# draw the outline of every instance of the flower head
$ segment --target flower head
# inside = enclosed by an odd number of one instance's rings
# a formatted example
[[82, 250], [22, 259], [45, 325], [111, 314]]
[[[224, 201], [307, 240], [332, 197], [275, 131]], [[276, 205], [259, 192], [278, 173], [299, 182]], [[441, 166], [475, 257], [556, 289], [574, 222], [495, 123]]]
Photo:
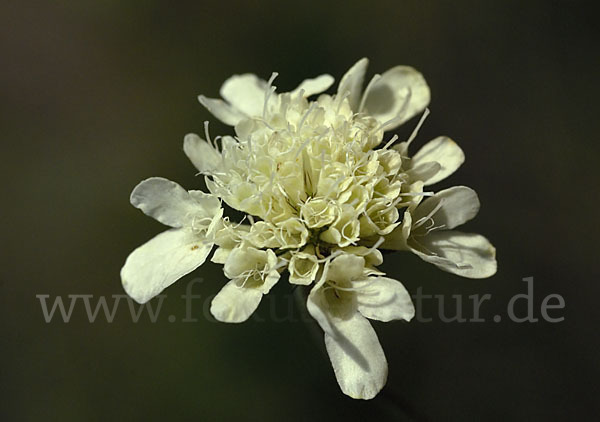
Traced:
[[[362, 90], [368, 60], [362, 58], [343, 76], [335, 95], [323, 94], [312, 100], [308, 98], [327, 90], [334, 81], [328, 74], [304, 81], [292, 92], [278, 93], [273, 85], [276, 73], [267, 82], [251, 74], [230, 77], [221, 87], [222, 100], [199, 97], [200, 102], [221, 121], [234, 127], [235, 135], [211, 139], [206, 125], [205, 140], [193, 133], [184, 138], [184, 151], [205, 179], [209, 193], [186, 191], [178, 185], [161, 178], [146, 179], [133, 190], [131, 203], [171, 228], [131, 253], [121, 272], [124, 288], [135, 299], [143, 303], [204, 262], [215, 243], [217, 247], [211, 261], [224, 264], [224, 274], [229, 280], [213, 300], [211, 310], [214, 317], [225, 322], [245, 322], [286, 269], [290, 284], [311, 286], [306, 307], [325, 332], [325, 344], [342, 392], [354, 398], [372, 399], [383, 387], [387, 378], [387, 361], [369, 319], [409, 321], [415, 314], [410, 296], [401, 283], [388, 277], [376, 267], [384, 261], [380, 249], [407, 250], [446, 271], [470, 278], [488, 277], [496, 272], [495, 250], [483, 236], [455, 231], [455, 227], [475, 217], [480, 205], [474, 190], [460, 186], [433, 193], [427, 187], [451, 175], [464, 161], [463, 151], [449, 138], [440, 137], [428, 142], [411, 158], [408, 149], [428, 112], [429, 89], [422, 75], [410, 67], [397, 66], [380, 75], [375, 75]], [[425, 111], [411, 138], [397, 144], [397, 135], [384, 140], [384, 133]], [[247, 223], [234, 223], [224, 217], [221, 202], [247, 215]]]

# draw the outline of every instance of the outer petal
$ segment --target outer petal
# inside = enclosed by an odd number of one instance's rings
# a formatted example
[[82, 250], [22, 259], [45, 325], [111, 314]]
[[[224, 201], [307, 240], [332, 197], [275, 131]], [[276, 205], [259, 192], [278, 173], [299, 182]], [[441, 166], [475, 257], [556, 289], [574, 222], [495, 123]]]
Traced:
[[215, 297], [212, 302], [210, 310], [212, 315], [221, 322], [238, 323], [246, 321], [257, 308], [262, 298], [263, 294], [257, 289], [238, 287], [233, 280], [227, 283]]
[[476, 193], [473, 189], [463, 186], [456, 186], [441, 191], [423, 201], [414, 211], [412, 218], [415, 224], [422, 218], [427, 216], [443, 201], [438, 211], [434, 213], [433, 217], [436, 226], [443, 225], [446, 230], [452, 229], [470, 220], [476, 216], [480, 207], [480, 203]]
[[220, 93], [223, 98], [236, 109], [249, 116], [258, 116], [262, 114], [267, 87], [267, 83], [253, 74], [243, 74], [241, 75], [235, 75], [226, 80], [221, 88]]
[[[478, 279], [490, 277], [496, 273], [497, 269], [496, 254], [495, 249], [489, 241], [482, 235], [455, 231], [432, 232], [421, 240], [422, 245], [427, 248], [429, 253], [418, 252], [417, 254], [423, 259], [434, 264], [443, 270], [456, 274], [463, 277]], [[433, 257], [430, 253], [436, 254]]]
[[195, 134], [189, 134], [185, 136], [183, 147], [185, 153], [196, 168], [202, 173], [211, 172], [218, 168], [222, 160], [221, 154], [206, 141]]
[[218, 215], [221, 217], [221, 203], [217, 197], [199, 190], [192, 190], [188, 191], [191, 198], [195, 200], [202, 210], [201, 215], [203, 216], [214, 217]]
[[335, 335], [325, 334], [325, 344], [339, 385], [344, 394], [356, 399], [373, 399], [385, 384], [387, 379], [387, 362], [382, 348], [375, 332], [368, 320], [356, 312], [352, 318], [344, 320], [335, 319]]
[[200, 95], [198, 98], [199, 102], [210, 112], [217, 118], [227, 125], [234, 126], [244, 119], [248, 118], [248, 116], [223, 101], [224, 100], [210, 98]]
[[191, 226], [193, 218], [199, 211], [203, 211], [204, 207], [189, 194], [186, 190], [176, 183], [160, 177], [152, 177], [141, 182], [135, 187], [131, 194], [130, 198], [131, 204], [153, 218], [166, 225], [173, 227]]
[[306, 97], [326, 91], [334, 82], [334, 78], [328, 74], [324, 74], [314, 78], [305, 80], [291, 93], [295, 94], [299, 92], [300, 90], [304, 90], [304, 97]]
[[367, 287], [362, 288], [357, 291], [358, 301], [358, 311], [364, 316], [368, 318], [386, 322], [393, 320], [401, 319], [409, 321], [414, 317], [415, 311], [410, 295], [403, 285], [399, 281], [384, 277], [379, 277], [370, 279], [364, 282], [368, 283]]
[[328, 306], [322, 286], [320, 282], [311, 290], [307, 300], [307, 309], [310, 314], [318, 323], [326, 334], [334, 335], [335, 331], [333, 327], [332, 318], [328, 311]]
[[431, 161], [433, 162], [428, 162], [418, 163], [405, 172], [414, 181], [424, 181], [423, 186], [431, 184], [430, 180], [432, 180], [436, 178], [441, 169], [441, 165], [437, 162]]
[[428, 162], [436, 162], [440, 164], [441, 168], [435, 175], [427, 180], [425, 185], [430, 185], [438, 182], [449, 176], [459, 168], [465, 160], [465, 156], [461, 148], [451, 139], [445, 136], [441, 136], [434, 139], [425, 144], [415, 155], [412, 160], [413, 168]]
[[342, 78], [339, 85], [337, 95], [341, 96], [348, 92], [348, 100], [352, 110], [357, 112], [361, 98], [362, 88], [367, 67], [369, 62], [367, 58], [362, 58], [350, 68]]
[[129, 255], [121, 271], [121, 278], [124, 289], [133, 299], [140, 303], [145, 303], [151, 299], [180, 278], [189, 273], [204, 263], [212, 247], [212, 243], [203, 243], [201, 238], [186, 229], [171, 229], [160, 234], [136, 249]]
[[430, 100], [430, 92], [425, 80], [421, 74], [410, 66], [397, 66], [383, 73], [381, 77], [365, 95], [364, 105], [368, 113], [383, 123], [393, 120], [385, 129], [390, 130], [400, 125], [425, 109]]

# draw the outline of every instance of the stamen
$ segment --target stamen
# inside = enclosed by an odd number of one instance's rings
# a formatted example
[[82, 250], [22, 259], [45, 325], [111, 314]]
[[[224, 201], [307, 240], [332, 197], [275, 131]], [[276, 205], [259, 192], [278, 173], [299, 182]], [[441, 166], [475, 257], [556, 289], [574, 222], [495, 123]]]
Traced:
[[307, 118], [310, 114], [315, 108], [317, 104], [316, 102], [313, 102], [307, 111], [302, 118], [296, 131], [297, 132], [299, 133], [303, 125]]
[[[445, 228], [446, 226], [447, 225], [443, 224], [442, 225], [429, 228], [426, 232], [426, 233], [421, 236], [425, 236], [432, 232], [436, 230], [440, 230]], [[418, 237], [418, 234], [414, 234], [417, 235]]]
[[394, 135], [385, 145], [385, 146], [381, 149], [386, 150], [398, 139], [398, 135]]
[[294, 157], [294, 161], [295, 161], [304, 148], [309, 144], [312, 139], [310, 138], [308, 138], [300, 147], [297, 151]]
[[439, 202], [434, 208], [427, 216], [421, 218], [415, 222], [412, 227], [413, 230], [419, 227], [429, 220], [434, 221], [432, 217], [442, 206], [444, 202], [444, 198], [441, 198]]
[[427, 255], [434, 256], [439, 256], [438, 254], [432, 251], [427, 248], [421, 243], [413, 236], [411, 236], [411, 240], [417, 244]]
[[398, 195], [403, 196], [433, 196], [434, 194], [434, 192], [407, 192], [405, 193], [401, 193]]
[[209, 121], [205, 121], [204, 124], [204, 128], [206, 140], [211, 146], [212, 144], [212, 143], [209, 132]]
[[266, 119], [266, 114], [268, 102], [273, 92], [275, 92], [276, 88], [277, 87], [272, 86], [272, 84], [275, 79], [278, 75], [278, 73], [277, 72], [273, 72], [270, 78], [267, 83], [267, 86], [265, 90], [265, 97], [263, 107], [263, 111], [262, 115], [263, 119]]
[[410, 144], [416, 137], [420, 128], [429, 114], [430, 114], [430, 112], [428, 108], [426, 108], [422, 116], [414, 130], [409, 138], [406, 142], [407, 146], [407, 149]]

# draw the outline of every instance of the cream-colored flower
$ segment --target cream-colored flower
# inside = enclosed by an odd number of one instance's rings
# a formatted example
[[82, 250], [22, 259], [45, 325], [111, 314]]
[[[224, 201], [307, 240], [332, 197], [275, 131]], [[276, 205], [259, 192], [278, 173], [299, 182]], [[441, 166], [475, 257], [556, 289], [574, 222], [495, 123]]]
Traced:
[[[186, 190], [159, 177], [146, 180], [133, 190], [132, 204], [172, 228], [131, 253], [122, 270], [122, 281], [129, 295], [144, 303], [179, 278], [203, 263], [214, 244], [218, 246], [211, 261], [222, 264], [228, 281], [212, 302], [211, 312], [219, 321], [245, 322], [287, 268], [290, 283], [301, 289], [312, 284], [306, 307], [325, 332], [325, 342], [341, 391], [354, 398], [371, 399], [385, 386], [388, 363], [369, 320], [410, 320], [415, 312], [409, 295], [400, 282], [387, 277], [377, 267], [384, 261], [380, 249], [408, 250], [445, 270], [467, 277], [477, 278], [490, 276], [497, 270], [493, 247], [484, 237], [451, 230], [474, 216], [480, 206], [475, 193], [466, 187], [457, 187], [435, 193], [428, 187], [452, 174], [464, 161], [463, 151], [448, 137], [434, 138], [411, 157], [408, 150], [427, 114], [430, 92], [422, 75], [411, 67], [396, 66], [364, 84], [368, 59], [361, 59], [343, 76], [335, 94], [320, 94], [334, 83], [329, 74], [306, 80], [291, 92], [277, 93], [273, 85], [276, 73], [267, 82], [251, 74], [231, 76], [220, 89], [222, 100], [199, 96], [200, 102], [221, 121], [234, 127], [235, 135], [211, 139], [206, 124], [204, 138], [191, 133], [184, 138], [184, 152], [204, 177], [209, 194]], [[384, 133], [424, 112], [410, 139], [397, 143], [397, 135], [384, 140]], [[238, 223], [222, 217], [221, 201], [247, 216]]]
[[315, 247], [309, 244], [302, 252], [294, 253], [290, 259], [288, 268], [289, 274], [289, 280], [291, 284], [309, 285], [316, 279], [319, 269], [319, 259], [315, 256]]
[[277, 270], [277, 258], [273, 251], [269, 249], [265, 251], [242, 245], [232, 250], [228, 256], [224, 266], [225, 275], [232, 280], [225, 285], [212, 301], [211, 312], [216, 319], [225, 322], [232, 322], [236, 323], [245, 321], [257, 308], [264, 294], [267, 294], [281, 276]]

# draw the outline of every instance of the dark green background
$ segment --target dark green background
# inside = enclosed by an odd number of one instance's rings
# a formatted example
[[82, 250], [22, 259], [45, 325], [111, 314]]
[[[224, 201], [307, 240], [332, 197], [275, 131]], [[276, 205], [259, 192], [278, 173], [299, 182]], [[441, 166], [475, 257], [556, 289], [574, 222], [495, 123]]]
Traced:
[[[590, 2], [493, 1], [245, 2], [21, 1], [8, 0], [0, 5], [0, 135], [2, 139], [1, 370], [1, 414], [3, 420], [226, 420], [303, 421], [415, 419], [420, 420], [562, 420], [598, 415], [599, 292], [598, 249], [598, 100], [600, 96], [597, 16]], [[468, 157], [461, 169], [439, 187], [465, 183], [478, 191], [483, 205], [479, 216], [464, 229], [486, 234], [498, 249], [499, 271], [492, 279], [473, 281], [446, 274], [410, 255], [388, 255], [383, 268], [410, 290], [445, 295], [493, 294], [481, 308], [485, 323], [401, 323], [375, 324], [389, 361], [389, 382], [381, 396], [370, 402], [352, 401], [341, 394], [330, 366], [304, 324], [294, 321], [273, 322], [270, 309], [286, 310], [290, 288], [282, 282], [258, 311], [258, 319], [236, 326], [208, 321], [195, 303], [196, 323], [167, 322], [167, 315], [184, 316], [183, 294], [188, 280], [204, 278], [193, 290], [205, 298], [216, 293], [224, 281], [220, 266], [207, 264], [169, 289], [159, 321], [132, 323], [124, 303], [113, 323], [89, 323], [80, 304], [69, 323], [45, 323], [36, 295], [122, 294], [118, 273], [128, 253], [163, 228], [128, 204], [129, 192], [141, 179], [159, 174], [192, 189], [203, 186], [182, 151], [183, 134], [202, 131], [204, 120], [210, 119], [213, 135], [232, 133], [197, 103], [196, 94], [217, 95], [221, 82], [234, 73], [253, 72], [267, 79], [273, 70], [281, 73], [275, 84], [282, 90], [291, 89], [304, 78], [327, 72], [338, 78], [363, 55], [371, 58], [370, 74], [402, 63], [423, 71], [432, 90], [431, 113], [415, 145], [442, 134], [453, 136]], [[505, 313], [509, 298], [526, 290], [522, 277], [535, 276], [535, 310], [547, 294], [561, 294], [567, 303], [562, 323], [493, 323], [492, 316]], [[397, 132], [405, 138], [414, 126], [414, 119]], [[427, 303], [422, 313], [436, 315], [436, 303]]]

